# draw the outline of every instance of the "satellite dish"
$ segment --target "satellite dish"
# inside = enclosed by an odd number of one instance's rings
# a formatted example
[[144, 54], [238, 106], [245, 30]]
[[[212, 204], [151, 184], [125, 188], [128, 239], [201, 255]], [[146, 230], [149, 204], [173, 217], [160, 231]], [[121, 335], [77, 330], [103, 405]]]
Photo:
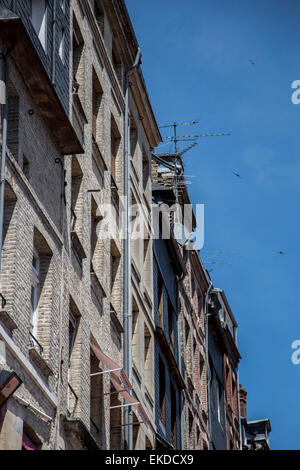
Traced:
[[179, 223], [175, 223], [173, 226], [173, 230], [174, 236], [176, 240], [181, 246], [185, 246], [187, 243], [191, 241], [191, 237], [195, 235], [194, 233], [189, 231], [184, 225]]

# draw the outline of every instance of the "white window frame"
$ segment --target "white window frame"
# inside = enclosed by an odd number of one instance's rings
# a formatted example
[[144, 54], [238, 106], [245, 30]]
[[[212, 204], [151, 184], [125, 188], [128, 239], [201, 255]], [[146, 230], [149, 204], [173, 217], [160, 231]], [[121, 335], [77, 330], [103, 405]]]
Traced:
[[31, 331], [33, 336], [36, 337], [37, 333], [38, 315], [38, 301], [39, 287], [40, 279], [39, 281], [40, 269], [40, 261], [38, 252], [34, 248], [33, 252], [32, 267], [31, 290]]
[[65, 63], [65, 30], [62, 24], [59, 21], [59, 45], [58, 50], [60, 58], [63, 64]]
[[44, 50], [47, 51], [47, 0], [31, 0], [31, 21], [34, 29], [37, 35]]
[[219, 380], [216, 375], [216, 382], [215, 380], [216, 386], [216, 392], [217, 408], [218, 420], [221, 425], [221, 410], [222, 392], [222, 386]]
[[68, 358], [68, 370], [70, 370], [71, 365], [72, 355], [74, 347], [75, 341], [76, 336], [78, 327], [78, 321], [71, 311], [70, 312], [69, 317], [69, 321], [72, 325], [74, 329], [73, 328], [73, 332], [71, 344], [69, 349]]

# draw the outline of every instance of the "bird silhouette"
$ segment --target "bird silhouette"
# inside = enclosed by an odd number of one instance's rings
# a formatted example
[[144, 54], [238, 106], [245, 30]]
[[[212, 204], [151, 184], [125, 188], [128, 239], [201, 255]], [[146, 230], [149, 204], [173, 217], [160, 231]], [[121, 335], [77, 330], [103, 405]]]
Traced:
[[286, 253], [281, 250], [277, 251], [276, 253], [281, 255], [285, 255]]
[[242, 178], [242, 177], [239, 173], [233, 172], [232, 173], [237, 177]]
[[254, 61], [253, 61], [249, 59], [250, 64], [253, 65], [255, 64]]

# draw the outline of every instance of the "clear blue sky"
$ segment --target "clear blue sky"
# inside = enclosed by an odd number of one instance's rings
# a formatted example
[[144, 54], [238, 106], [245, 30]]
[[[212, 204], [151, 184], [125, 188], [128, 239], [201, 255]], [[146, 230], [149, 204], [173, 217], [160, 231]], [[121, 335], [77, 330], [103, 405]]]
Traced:
[[[248, 391], [248, 419], [271, 418], [271, 445], [272, 449], [300, 449], [300, 365], [296, 366], [291, 363], [291, 343], [300, 337], [299, 300], [300, 228], [299, 217], [300, 175], [299, 142], [300, 106], [291, 104], [291, 83], [300, 78], [300, 55], [299, 42], [300, 20], [300, 1], [293, 0], [125, 0], [129, 11], [143, 55], [143, 71], [158, 123], [162, 125], [170, 122], [201, 119], [199, 126], [181, 128], [182, 133], [215, 132], [231, 132], [232, 136], [201, 139], [199, 145], [184, 157], [187, 174], [196, 175], [189, 187], [193, 203], [205, 203], [205, 250], [236, 250], [233, 254], [202, 255], [206, 261], [232, 262], [232, 265], [206, 265], [214, 269], [211, 275], [215, 286], [224, 289], [239, 325], [238, 338], [242, 359], [240, 366], [240, 381]], [[244, 178], [234, 177], [233, 171], [240, 173]], [[286, 255], [275, 254], [279, 250], [286, 250]]]

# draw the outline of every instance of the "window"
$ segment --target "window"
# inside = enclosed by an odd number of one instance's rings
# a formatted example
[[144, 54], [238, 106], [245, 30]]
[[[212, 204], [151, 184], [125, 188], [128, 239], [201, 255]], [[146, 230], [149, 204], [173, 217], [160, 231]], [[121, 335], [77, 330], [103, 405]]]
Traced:
[[[151, 248], [150, 238], [144, 238], [144, 253], [143, 272], [143, 276], [144, 286], [149, 294], [150, 293], [152, 292], [152, 284], [153, 280], [152, 269], [152, 252]], [[146, 234], [146, 237], [151, 235]], [[146, 229], [145, 227], [144, 231], [145, 233]]]
[[160, 356], [159, 358], [159, 399], [160, 415], [160, 419], [164, 427], [166, 426], [166, 385], [165, 370], [165, 366]]
[[97, 226], [101, 218], [99, 212], [98, 205], [93, 197], [91, 199], [91, 241], [90, 239], [91, 245], [91, 272], [95, 273], [100, 281], [101, 278], [101, 251], [98, 242], [98, 235]]
[[111, 241], [111, 293], [112, 293], [115, 286], [115, 284], [117, 280], [118, 269], [120, 264], [120, 254], [117, 248], [115, 243], [112, 239]]
[[45, 51], [46, 51], [47, 47], [47, 15], [46, 0], [31, 0], [31, 20], [34, 28]]
[[23, 155], [23, 172], [25, 176], [28, 180], [29, 182], [30, 174], [30, 167], [29, 162], [25, 155]]
[[65, 13], [65, 5], [66, 7], [65, 3], [65, 0], [59, 0], [59, 5], [62, 11]]
[[77, 398], [77, 397], [74, 393], [74, 391], [72, 385], [71, 369], [72, 361], [72, 354], [74, 349], [75, 341], [78, 329], [78, 323], [77, 319], [70, 309], [69, 318], [69, 342], [68, 365], [68, 402], [67, 407], [69, 411], [72, 409], [76, 402]]
[[233, 410], [236, 415], [238, 414], [238, 408], [237, 393], [237, 389], [236, 382], [234, 374], [232, 376], [232, 394], [233, 406]]
[[93, 77], [92, 90], [93, 88], [92, 97], [92, 134], [95, 141], [97, 142], [99, 135], [99, 123], [100, 111], [103, 95], [103, 91], [96, 73], [93, 69]]
[[177, 402], [176, 391], [172, 383], [171, 386], [171, 422], [172, 442], [175, 450], [177, 447]]
[[190, 441], [193, 441], [193, 425], [194, 421], [193, 416], [190, 410], [188, 412], [188, 423], [189, 435]]
[[75, 302], [70, 295], [69, 302], [69, 337], [68, 366], [68, 401], [67, 406], [69, 414], [73, 416], [74, 410], [75, 411], [78, 399], [78, 396], [74, 389], [79, 377], [80, 373], [80, 364], [78, 364], [78, 359], [80, 362], [80, 357], [78, 354], [78, 350], [80, 347], [80, 336], [79, 332], [80, 318], [80, 312]]
[[202, 318], [202, 313], [203, 299], [201, 291], [199, 289], [197, 296], [197, 307], [199, 318]]
[[72, 156], [71, 175], [71, 231], [75, 231], [81, 239], [82, 236], [82, 230], [83, 208], [83, 175], [81, 167], [76, 156]]
[[39, 281], [40, 269], [40, 261], [38, 252], [34, 248], [33, 252], [32, 265], [32, 270], [31, 293], [31, 332], [34, 337], [38, 336], [37, 335], [37, 329], [38, 309], [39, 287], [40, 279]]
[[73, 82], [72, 89], [74, 94], [78, 95], [82, 105], [84, 104], [84, 72], [85, 68], [84, 63], [84, 42], [83, 37], [77, 22], [75, 15], [73, 15], [73, 45], [72, 49], [73, 61], [72, 66]]
[[133, 161], [135, 170], [137, 170], [136, 166], [138, 162], [137, 161], [136, 155], [137, 153], [138, 133], [136, 124], [133, 118], [131, 118], [130, 121], [130, 153], [132, 161]]
[[173, 349], [174, 345], [174, 324], [173, 311], [173, 307], [171, 302], [169, 299], [168, 304], [168, 324], [169, 342], [172, 349]]
[[123, 69], [119, 54], [113, 41], [112, 54], [112, 64], [114, 69], [121, 88], [123, 88]]
[[130, 226], [131, 238], [131, 249], [132, 259], [134, 263], [136, 268], [140, 275], [140, 271], [143, 266], [142, 262], [143, 252], [142, 254], [143, 246], [142, 233], [143, 229], [142, 224], [143, 220], [143, 216], [140, 205], [137, 201], [132, 191], [131, 194], [131, 210], [130, 214], [131, 218]]
[[187, 320], [185, 318], [184, 322], [185, 320], [185, 346], [189, 345], [188, 344], [190, 329], [189, 325]]
[[115, 183], [117, 182], [116, 167], [116, 162], [119, 149], [120, 145], [121, 137], [115, 120], [113, 116], [111, 116], [111, 175]]
[[133, 416], [133, 450], [140, 450], [140, 429], [141, 427], [139, 423], [138, 419], [134, 414]]
[[65, 30], [62, 24], [59, 22], [58, 40], [59, 50], [59, 55], [63, 63], [65, 63]]
[[68, 364], [69, 370], [71, 366], [72, 353], [74, 348], [75, 340], [77, 332], [78, 327], [78, 323], [76, 318], [72, 312], [73, 311], [70, 311], [69, 320], [69, 347]]
[[152, 337], [149, 329], [147, 325], [145, 323], [144, 328], [144, 375], [145, 385], [148, 391], [152, 394], [153, 382], [153, 355], [152, 350], [153, 346]]
[[150, 179], [150, 174], [149, 167], [150, 169], [149, 160], [147, 155], [144, 151], [143, 154], [143, 162], [142, 160], [143, 166], [143, 189], [145, 192], [148, 191], [149, 187]]
[[202, 376], [204, 368], [205, 363], [204, 359], [200, 353], [199, 369], [200, 375], [200, 381], [202, 380]]
[[90, 374], [98, 374], [96, 375], [90, 375], [90, 414], [91, 430], [93, 435], [98, 442], [102, 435], [101, 428], [102, 430], [103, 405], [103, 375], [98, 373], [102, 371], [99, 367], [99, 361], [91, 349], [90, 356]]
[[157, 305], [158, 311], [158, 322], [160, 327], [164, 326], [163, 325], [163, 281], [162, 277], [159, 272], [157, 281], [158, 297], [158, 301]]
[[120, 291], [121, 269], [121, 255], [117, 246], [114, 240], [111, 240], [110, 245], [110, 279], [111, 283], [110, 288], [110, 296], [111, 302], [115, 310], [119, 311], [121, 307], [121, 302], [119, 293]]
[[[140, 374], [141, 370], [141, 366], [143, 358], [141, 354], [140, 347], [140, 318], [138, 306], [135, 299], [133, 297], [132, 302], [132, 357], [134, 365], [138, 368], [138, 371]], [[140, 381], [140, 377], [138, 377], [138, 381]]]
[[194, 357], [196, 354], [197, 344], [195, 338], [193, 338], [193, 353]]
[[216, 377], [215, 381], [216, 393], [216, 403], [218, 420], [221, 424], [221, 409], [222, 391], [222, 387], [217, 377]]
[[199, 449], [201, 444], [201, 440], [200, 442], [201, 435], [199, 426], [197, 426], [196, 431], [196, 449]]
[[[30, 331], [32, 336], [31, 341], [32, 347], [42, 346], [43, 350], [43, 355], [46, 359], [50, 353], [50, 342], [52, 323], [52, 305], [53, 283], [53, 264], [51, 263], [53, 254], [44, 236], [35, 228], [34, 231], [31, 272], [31, 306]], [[42, 316], [42, 323], [40, 326], [39, 317]]]
[[145, 266], [145, 265], [148, 259], [149, 250], [149, 246], [150, 240], [149, 238], [145, 238], [144, 241], [144, 268]]

